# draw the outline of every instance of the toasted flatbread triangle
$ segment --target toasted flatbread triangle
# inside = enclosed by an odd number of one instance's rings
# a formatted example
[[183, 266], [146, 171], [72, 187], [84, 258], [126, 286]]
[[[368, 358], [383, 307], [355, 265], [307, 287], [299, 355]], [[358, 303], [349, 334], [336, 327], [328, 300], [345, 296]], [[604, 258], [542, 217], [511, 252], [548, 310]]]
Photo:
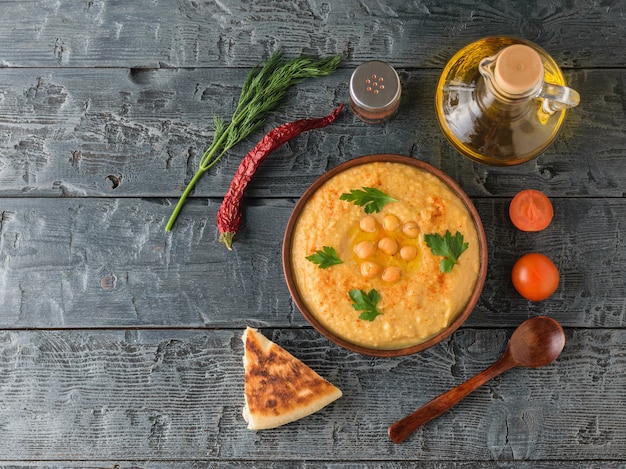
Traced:
[[284, 349], [266, 338], [255, 329], [248, 327], [244, 332], [242, 339], [245, 345], [244, 361], [245, 381], [245, 403], [243, 415], [248, 424], [248, 429], [255, 430], [274, 428], [307, 416], [316, 412], [342, 396], [342, 392]]

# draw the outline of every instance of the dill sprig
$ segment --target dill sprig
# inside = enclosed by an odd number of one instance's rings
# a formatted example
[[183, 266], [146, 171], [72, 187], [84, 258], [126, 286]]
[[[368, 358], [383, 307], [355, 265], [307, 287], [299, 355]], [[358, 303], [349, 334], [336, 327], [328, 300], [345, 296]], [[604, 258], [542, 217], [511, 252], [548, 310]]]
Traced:
[[265, 122], [268, 115], [279, 107], [289, 87], [308, 78], [319, 77], [328, 75], [336, 69], [340, 61], [340, 57], [336, 56], [320, 59], [305, 57], [300, 57], [284, 62], [281, 58], [281, 54], [278, 50], [270, 57], [262, 68], [256, 67], [249, 73], [243, 84], [238, 103], [228, 124], [219, 117], [214, 119], [215, 130], [212, 143], [204, 153], [200, 161], [198, 169], [182, 194], [164, 230], [170, 231], [187, 198], [202, 175], [218, 162], [223, 155], [231, 148], [261, 127]]

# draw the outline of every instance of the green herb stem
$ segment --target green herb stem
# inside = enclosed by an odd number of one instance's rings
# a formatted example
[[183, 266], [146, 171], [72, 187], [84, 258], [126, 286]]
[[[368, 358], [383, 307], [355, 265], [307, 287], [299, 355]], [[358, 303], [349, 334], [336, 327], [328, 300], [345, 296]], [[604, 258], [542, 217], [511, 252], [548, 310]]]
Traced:
[[262, 126], [265, 122], [267, 116], [279, 106], [290, 86], [308, 78], [326, 76], [333, 72], [339, 64], [340, 56], [334, 56], [323, 59], [317, 59], [301, 57], [282, 63], [280, 52], [275, 52], [261, 69], [257, 66], [249, 73], [244, 82], [237, 105], [229, 123], [226, 127], [221, 119], [215, 118], [215, 129], [213, 141], [200, 160], [198, 169], [182, 194], [169, 219], [165, 231], [171, 230], [187, 198], [202, 175], [218, 162], [226, 152]]

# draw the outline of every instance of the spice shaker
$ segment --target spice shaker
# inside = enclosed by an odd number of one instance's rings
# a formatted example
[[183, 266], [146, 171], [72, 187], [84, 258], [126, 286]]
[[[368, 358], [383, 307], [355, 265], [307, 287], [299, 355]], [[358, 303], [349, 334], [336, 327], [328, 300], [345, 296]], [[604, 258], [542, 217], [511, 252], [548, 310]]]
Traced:
[[392, 66], [383, 61], [375, 60], [363, 63], [355, 69], [350, 80], [350, 107], [353, 113], [362, 121], [371, 124], [377, 124], [387, 121], [394, 115], [398, 108], [401, 94], [401, 84], [398, 74]]

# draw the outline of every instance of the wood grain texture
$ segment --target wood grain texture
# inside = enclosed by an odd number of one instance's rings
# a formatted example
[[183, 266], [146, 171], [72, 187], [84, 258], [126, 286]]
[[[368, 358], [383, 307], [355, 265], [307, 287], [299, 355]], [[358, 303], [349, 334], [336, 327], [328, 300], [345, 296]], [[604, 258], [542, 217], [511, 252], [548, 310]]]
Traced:
[[[142, 469], [146, 468], [159, 469], [165, 468], [170, 469], [190, 468], [197, 469], [221, 468], [250, 469], [262, 468], [271, 469], [327, 468], [337, 468], [341, 469], [380, 468], [380, 463], [376, 462], [342, 463], [327, 463], [321, 462], [312, 464], [308, 461], [271, 461], [265, 460], [249, 462], [245, 461], [226, 461], [116, 461], [82, 462], [78, 463], [71, 461], [41, 461], [26, 463], [18, 461], [8, 461], [0, 467], [4, 469], [68, 469], [72, 468], [89, 469]], [[468, 466], [467, 463], [439, 462], [430, 464], [420, 464], [420, 467], [441, 469], [450, 468], [473, 468], [490, 467], [489, 463]], [[383, 467], [393, 469], [413, 468], [415, 463], [389, 462]], [[528, 467], [539, 468], [556, 466], [533, 465], [533, 466], [517, 465], [513, 467]]]
[[[82, 462], [53, 460], [55, 461], [33, 461], [29, 462], [15, 461], [8, 461], [0, 466], [3, 469], [132, 469], [286, 469], [309, 469], [314, 468], [331, 469], [414, 469], [417, 464], [420, 469], [486, 469], [494, 467], [494, 462], [471, 461], [398, 461], [388, 460], [383, 463], [379, 461], [339, 462], [290, 460], [266, 460], [244, 461], [233, 460], [209, 461], [188, 460], [158, 461], [151, 460], [135, 461], [120, 460], [116, 461], [86, 461]], [[574, 461], [534, 461], [497, 462], [497, 467], [504, 469], [560, 469], [566, 464], [569, 469], [616, 469], [623, 468], [622, 462], [617, 460], [587, 461], [582, 462]]]
[[344, 397], [315, 415], [275, 430], [256, 432], [246, 430], [241, 411], [243, 405], [242, 330], [172, 331], [11, 331], [0, 333], [0, 436], [3, 459], [74, 460], [126, 459], [137, 460], [300, 460], [333, 458], [346, 461], [366, 461], [382, 458], [398, 461], [443, 460], [455, 461], [568, 460], [618, 460], [626, 452], [626, 414], [606, 407], [605, 395], [610, 394], [614, 405], [626, 405], [625, 399], [616, 397], [626, 385], [626, 336], [624, 331], [568, 332], [566, 348], [558, 361], [542, 369], [514, 369], [491, 381], [446, 414], [424, 426], [403, 445], [396, 445], [386, 438], [386, 425], [439, 393], [480, 371], [500, 356], [511, 330], [465, 329], [442, 344], [414, 356], [395, 359], [375, 359], [350, 353], [331, 345], [312, 330], [266, 330], [262, 331], [343, 390]]
[[[626, 451], [626, 253], [623, 229], [626, 218], [626, 93], [624, 83], [625, 56], [618, 47], [626, 41], [626, 4], [623, 0], [530, 2], [421, 0], [271, 1], [120, 0], [0, 0], [0, 433], [0, 468], [204, 469], [209, 468], [447, 469], [502, 468], [624, 468]], [[282, 233], [296, 200], [317, 177], [339, 163], [365, 154], [390, 152], [422, 159], [444, 170], [470, 194], [482, 216], [489, 244], [489, 271], [482, 297], [466, 324], [442, 344], [414, 356], [391, 359], [364, 357], [339, 349], [310, 328], [290, 300], [281, 267]], [[433, 111], [435, 85], [445, 64], [460, 47], [488, 35], [509, 35], [529, 39], [546, 49], [563, 68], [568, 83], [582, 94], [581, 106], [571, 110], [555, 143], [535, 161], [513, 168], [493, 168], [466, 161], [444, 140]], [[241, 237], [230, 254], [216, 240], [215, 213], [240, 160], [261, 136], [256, 134], [237, 146], [201, 180], [171, 234], [164, 233], [165, 222], [213, 135], [213, 116], [229, 117], [248, 71], [278, 49], [286, 56], [340, 54], [344, 59], [336, 74], [297, 85], [288, 92], [286, 108], [274, 114], [263, 130], [286, 121], [327, 114], [338, 102], [347, 102], [349, 77], [356, 66], [370, 59], [385, 59], [398, 69], [403, 87], [401, 107], [393, 120], [379, 127], [363, 124], [347, 112], [331, 127], [301, 135], [265, 161], [247, 193]], [[249, 432], [241, 416], [243, 383], [241, 331], [248, 325], [256, 327], [342, 389], [345, 397], [314, 416], [269, 432]], [[490, 365], [500, 355], [513, 328], [529, 316], [548, 314], [566, 326], [567, 344], [557, 363], [537, 370], [513, 369], [491, 382], [444, 415], [426, 425], [403, 445], [393, 445], [386, 435], [387, 425]], [[542, 303], [527, 303], [510, 284], [510, 270], [517, 257], [532, 250], [550, 255], [562, 272], [557, 294]], [[520, 233], [508, 222], [507, 207], [515, 192], [528, 188], [543, 190], [554, 202], [555, 218], [547, 231]]]
[[[71, 469], [75, 468], [88, 469], [177, 469], [185, 468], [200, 469], [256, 469], [261, 467], [265, 469], [305, 469], [316, 468], [339, 469], [414, 469], [418, 463], [421, 469], [484, 469], [494, 467], [494, 463], [477, 461], [468, 462], [450, 461], [386, 461], [385, 463], [365, 461], [353, 462], [319, 462], [287, 460], [279, 461], [258, 460], [253, 462], [247, 461], [161, 461], [118, 461], [114, 462], [104, 461], [95, 462], [53, 461], [47, 461], [23, 463], [18, 461], [7, 461], [6, 465], [0, 466], [4, 469]], [[499, 461], [496, 467], [506, 469], [512, 468], [521, 469], [559, 469], [563, 467], [563, 461], [531, 461], [505, 462]], [[573, 469], [611, 469], [624, 467], [620, 461], [567, 461], [567, 467]]]
[[[0, 304], [4, 305], [0, 320], [3, 328], [44, 327], [240, 327], [249, 322], [259, 326], [287, 327], [307, 325], [292, 303], [283, 277], [281, 260], [282, 236], [295, 201], [288, 199], [246, 200], [243, 226], [232, 253], [218, 242], [215, 221], [219, 200], [193, 200], [186, 207], [174, 232], [166, 234], [163, 229], [173, 205], [159, 199], [23, 199], [2, 199], [3, 212], [0, 228]], [[538, 233], [521, 233], [513, 227], [507, 216], [510, 199], [480, 198], [475, 201], [485, 227], [489, 253], [489, 266], [483, 295], [467, 323], [471, 325], [515, 326], [530, 315], [548, 314], [569, 327], [624, 327], [626, 322], [626, 277], [626, 253], [622, 221], [626, 219], [626, 200], [606, 199], [600, 207], [591, 199], [554, 199], [555, 217], [549, 229]], [[552, 258], [561, 272], [561, 283], [554, 296], [540, 303], [527, 302], [514, 291], [510, 279], [511, 266], [523, 253], [540, 251]]]
[[[232, 112], [248, 69], [140, 70], [130, 69], [3, 69], [0, 75], [0, 196], [83, 197], [178, 197], [196, 170], [201, 156], [212, 140], [213, 118], [219, 116], [228, 119]], [[626, 106], [622, 71], [605, 69], [568, 72], [568, 82], [582, 94], [582, 104], [568, 113], [564, 126], [552, 146], [536, 160], [513, 168], [493, 168], [468, 161], [449, 145], [439, 128], [434, 113], [434, 93], [440, 70], [399, 70], [404, 90], [399, 112], [393, 120], [382, 126], [363, 125], [347, 109], [332, 126], [300, 135], [270, 156], [253, 180], [248, 195], [262, 197], [298, 197], [322, 173], [346, 160], [372, 153], [397, 153], [418, 158], [441, 168], [461, 184], [470, 196], [511, 196], [530, 185], [553, 196], [582, 197], [588, 196], [623, 197], [626, 180], [622, 167], [626, 152]], [[352, 70], [344, 67], [331, 76], [309, 80], [290, 89], [284, 110], [272, 116], [263, 131], [237, 145], [196, 185], [195, 196], [223, 197], [240, 161], [267, 130], [276, 125], [299, 118], [324, 116], [340, 102], [348, 103], [348, 84]]]
[[143, 0], [130, 2], [106, 1], [75, 2], [68, 0], [45, 0], [37, 2], [10, 0], [3, 2], [3, 13], [0, 17], [0, 43], [14, 45], [4, 49], [0, 64], [12, 67], [191, 67], [252, 66], [278, 48], [294, 55], [305, 53], [318, 55], [340, 53], [349, 56], [352, 64], [375, 58], [386, 57], [399, 66], [441, 67], [456, 50], [478, 38], [493, 35], [511, 35], [533, 40], [551, 52], [559, 62], [571, 67], [625, 66], [626, 58], [621, 54], [606, 54], [605, 50], [626, 42], [625, 5], [619, 0], [593, 4], [584, 0], [544, 2], [536, 0], [519, 4], [498, 0], [490, 0], [465, 3], [447, 1], [387, 2], [349, 0], [328, 2], [312, 1], [273, 2], [234, 0], [200, 2], [185, 0], [175, 2]]

